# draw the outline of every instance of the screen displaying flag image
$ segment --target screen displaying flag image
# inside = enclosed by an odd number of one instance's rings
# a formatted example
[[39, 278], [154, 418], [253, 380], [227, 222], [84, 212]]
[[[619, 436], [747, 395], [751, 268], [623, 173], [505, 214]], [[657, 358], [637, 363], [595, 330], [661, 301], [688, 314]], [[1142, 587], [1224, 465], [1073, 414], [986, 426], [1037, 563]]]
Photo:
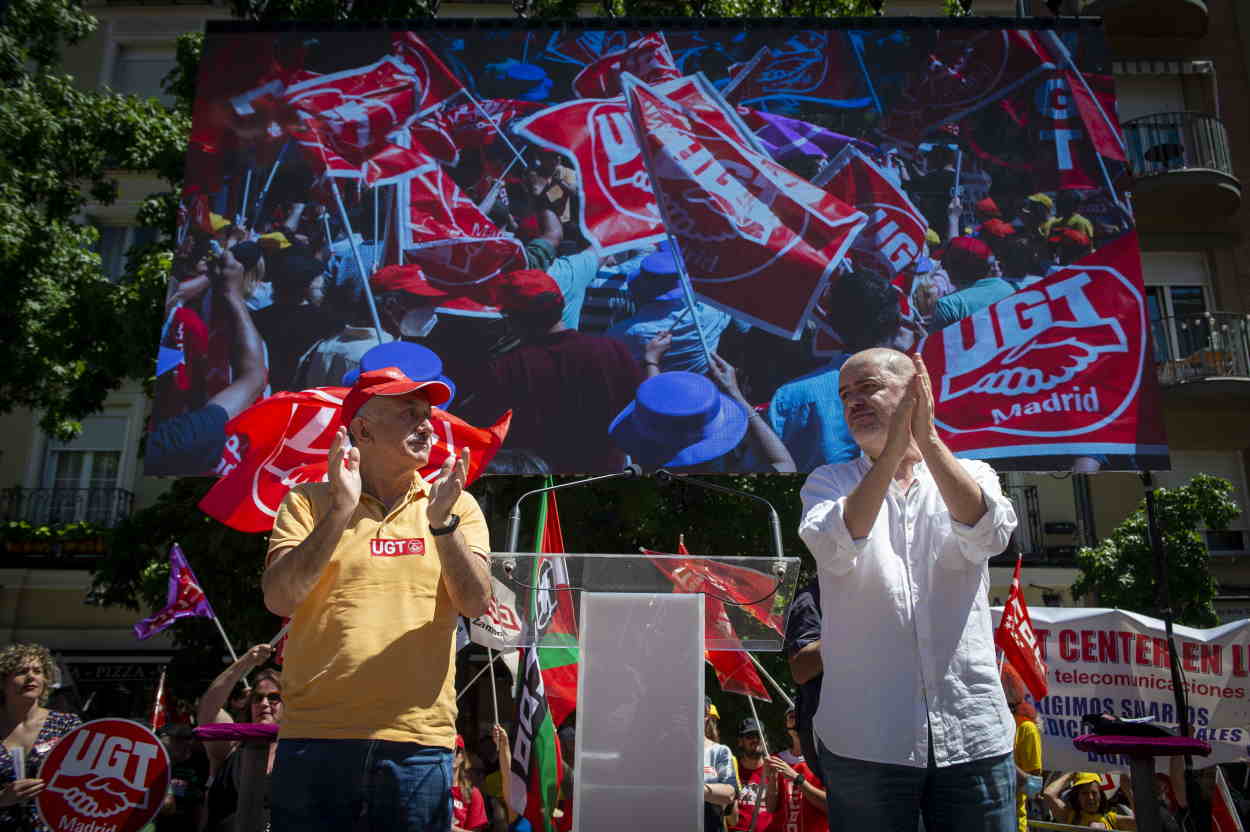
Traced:
[[435, 22], [361, 30], [210, 23], [201, 62], [174, 261], [161, 335], [146, 473], [223, 476], [213, 516], [262, 516], [289, 483], [323, 475], [320, 452], [343, 395], [360, 372], [395, 365], [414, 380], [442, 378], [455, 392], [440, 412], [449, 447], [485, 436], [474, 473], [614, 473], [628, 463], [709, 473], [802, 472], [859, 455], [838, 399], [839, 368], [855, 351], [882, 346], [922, 354], [932, 378], [937, 427], [956, 454], [993, 461], [999, 470], [1160, 470], [1168, 467], [1125, 154], [1102, 29], [1077, 21], [1033, 27], [1018, 21], [907, 20], [890, 27], [847, 19], [822, 29], [701, 21], [699, 28], [518, 27], [503, 23], [469, 30]]

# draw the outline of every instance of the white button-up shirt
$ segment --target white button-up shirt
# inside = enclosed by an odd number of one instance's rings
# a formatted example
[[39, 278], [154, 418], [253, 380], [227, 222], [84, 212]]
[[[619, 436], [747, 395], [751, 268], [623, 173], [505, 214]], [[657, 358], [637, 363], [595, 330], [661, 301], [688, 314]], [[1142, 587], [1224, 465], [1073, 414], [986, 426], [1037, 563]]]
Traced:
[[871, 461], [864, 457], [814, 470], [802, 489], [803, 516], [799, 532], [817, 562], [822, 606], [821, 654], [824, 670], [819, 707], [812, 724], [824, 747], [841, 757], [898, 765], [927, 767], [930, 731], [936, 765], [947, 766], [1001, 755], [1013, 750], [1014, 724], [998, 677], [988, 597], [988, 559], [1004, 550], [1017, 521], [1011, 502], [1004, 497], [993, 469], [981, 461], [959, 460], [982, 490], [987, 511], [974, 527], [953, 521], [932, 476], [922, 462], [915, 467], [915, 478], [906, 493], [893, 481], [868, 537], [852, 540], [844, 519], [846, 499], [870, 469]]

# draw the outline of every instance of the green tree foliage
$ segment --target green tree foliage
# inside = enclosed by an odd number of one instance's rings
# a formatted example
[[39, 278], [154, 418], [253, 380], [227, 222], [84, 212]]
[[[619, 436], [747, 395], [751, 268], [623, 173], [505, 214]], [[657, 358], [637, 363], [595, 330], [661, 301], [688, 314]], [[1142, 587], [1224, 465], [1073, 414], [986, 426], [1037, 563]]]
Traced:
[[[1202, 530], [1223, 530], [1241, 511], [1232, 496], [1232, 484], [1222, 479], [1202, 473], [1180, 488], [1156, 490], [1156, 512], [1167, 560], [1170, 598], [1177, 623], [1198, 627], [1214, 627], [1218, 622], [1213, 603], [1216, 587], [1208, 568], [1209, 555]], [[1075, 558], [1081, 574], [1072, 587], [1074, 596], [1094, 595], [1100, 605], [1151, 615], [1157, 614], [1155, 564], [1148, 535], [1145, 501], [1098, 547], [1081, 549]]]
[[73, 0], [13, 0], [0, 20], [0, 261], [0, 331], [5, 333], [0, 370], [0, 411], [25, 406], [43, 411], [41, 426], [51, 434], [68, 439], [79, 429], [78, 420], [100, 409], [108, 393], [126, 379], [150, 375], [164, 281], [163, 257], [157, 250], [134, 260], [134, 266], [120, 283], [109, 282], [93, 249], [99, 233], [81, 218], [87, 204], [108, 204], [117, 197], [117, 171], [151, 170], [173, 183], [180, 174], [188, 121], [151, 100], [80, 88], [57, 68], [62, 46], [77, 42], [93, 30], [97, 22]]

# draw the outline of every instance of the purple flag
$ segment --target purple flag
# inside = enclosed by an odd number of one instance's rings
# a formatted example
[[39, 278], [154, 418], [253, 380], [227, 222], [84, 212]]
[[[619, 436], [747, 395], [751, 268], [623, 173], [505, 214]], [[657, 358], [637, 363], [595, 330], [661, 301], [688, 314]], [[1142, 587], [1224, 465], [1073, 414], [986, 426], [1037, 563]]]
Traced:
[[215, 619], [215, 615], [207, 598], [179, 546], [175, 543], [170, 549], [170, 570], [166, 605], [158, 613], [135, 624], [134, 631], [137, 638], [143, 640], [166, 629], [177, 619], [187, 617], [203, 617]]
[[812, 123], [758, 110], [751, 110], [739, 107], [739, 113], [775, 160], [783, 162], [802, 156], [818, 158], [835, 156], [847, 146], [854, 146], [872, 157], [881, 158], [881, 149], [869, 142], [836, 132]]

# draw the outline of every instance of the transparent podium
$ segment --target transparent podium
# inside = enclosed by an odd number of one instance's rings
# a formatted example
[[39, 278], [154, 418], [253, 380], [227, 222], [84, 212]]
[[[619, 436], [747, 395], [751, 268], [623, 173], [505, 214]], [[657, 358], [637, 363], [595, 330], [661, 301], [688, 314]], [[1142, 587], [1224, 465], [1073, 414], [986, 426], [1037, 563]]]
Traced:
[[496, 553], [492, 555], [492, 575], [515, 594], [519, 627], [514, 640], [517, 647], [579, 647], [578, 707], [574, 764], [574, 830], [621, 829], [623, 818], [630, 829], [703, 829], [704, 650], [781, 651], [785, 612], [796, 590], [799, 558], [755, 557], [698, 557], [658, 553], [637, 555]]

